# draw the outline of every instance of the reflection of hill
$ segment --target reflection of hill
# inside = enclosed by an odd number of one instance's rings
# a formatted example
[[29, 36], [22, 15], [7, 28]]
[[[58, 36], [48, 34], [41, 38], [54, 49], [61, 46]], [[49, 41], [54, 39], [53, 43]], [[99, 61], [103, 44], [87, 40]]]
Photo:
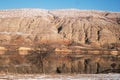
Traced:
[[[81, 74], [86, 73], [84, 74], [93, 73], [91, 74], [100, 73], [120, 73], [120, 60], [119, 55], [115, 55], [111, 54], [110, 53], [109, 49], [108, 51], [105, 55], [104, 52], [99, 54], [94, 54], [92, 51], [92, 53], [89, 51], [86, 52], [87, 48], [84, 52], [76, 52], [72, 53], [64, 52], [54, 52], [55, 49], [46, 45], [41, 45], [43, 46], [39, 46], [35, 47], [35, 49], [30, 50], [30, 48], [26, 48], [24, 47], [19, 49], [24, 51], [29, 50], [27, 53], [29, 54], [27, 54], [25, 53], [24, 55], [19, 53], [18, 51], [7, 51], [7, 53], [2, 55], [0, 55], [0, 73], [21, 73], [21, 74], [25, 73], [29, 74], [36, 73], [71, 73], [77, 73]], [[47, 48], [44, 48], [45, 47]]]

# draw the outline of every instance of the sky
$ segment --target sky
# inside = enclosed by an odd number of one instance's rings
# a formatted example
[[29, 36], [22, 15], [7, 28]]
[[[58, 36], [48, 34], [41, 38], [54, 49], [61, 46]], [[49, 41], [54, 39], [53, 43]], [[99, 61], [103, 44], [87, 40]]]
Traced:
[[12, 9], [27, 8], [33, 8], [48, 9], [53, 9], [51, 10], [56, 9], [69, 9], [74, 8], [84, 10], [100, 10], [109, 11], [120, 12], [120, 0], [0, 0], [0, 9]]

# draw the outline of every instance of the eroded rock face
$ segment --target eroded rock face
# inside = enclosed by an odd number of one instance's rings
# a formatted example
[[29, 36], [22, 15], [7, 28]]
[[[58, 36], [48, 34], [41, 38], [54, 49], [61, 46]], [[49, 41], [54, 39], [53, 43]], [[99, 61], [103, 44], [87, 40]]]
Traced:
[[106, 44], [115, 43], [119, 43], [120, 41], [120, 23], [119, 25], [120, 19], [120, 13], [107, 12], [97, 11], [85, 11], [70, 9], [72, 10], [55, 10], [47, 11], [49, 10], [31, 9], [19, 9], [17, 10], [1, 10], [0, 13], [0, 44], [10, 44], [23, 45], [27, 44], [29, 45], [31, 44], [44, 42], [51, 43], [55, 43], [55, 42], [64, 44], [65, 43], [76, 42], [74, 43], [88, 44], [93, 45], [98, 47]]

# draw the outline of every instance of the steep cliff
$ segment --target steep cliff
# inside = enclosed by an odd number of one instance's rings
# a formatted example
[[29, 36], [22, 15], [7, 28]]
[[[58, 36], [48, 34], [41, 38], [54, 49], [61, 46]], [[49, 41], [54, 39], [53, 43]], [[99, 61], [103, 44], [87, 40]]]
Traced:
[[120, 13], [118, 12], [111, 12], [95, 11], [79, 10], [75, 9], [61, 10], [51, 10], [31, 9], [17, 9], [15, 10], [0, 10], [0, 45], [7, 45], [11, 44], [22, 45], [32, 45], [36, 43], [41, 43], [45, 42], [50, 43], [55, 43], [68, 44], [73, 43], [86, 44], [98, 47], [105, 46], [103, 45], [114, 43], [120, 43]]

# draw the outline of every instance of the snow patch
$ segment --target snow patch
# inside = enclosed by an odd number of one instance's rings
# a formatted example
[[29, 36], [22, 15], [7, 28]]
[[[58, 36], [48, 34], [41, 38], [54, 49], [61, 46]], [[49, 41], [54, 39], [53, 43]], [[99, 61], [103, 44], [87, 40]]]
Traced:
[[4, 31], [6, 32], [0, 32], [0, 34], [5, 34], [9, 35], [13, 34], [20, 35], [29, 35], [31, 34], [27, 34], [22, 32], [8, 32]]

